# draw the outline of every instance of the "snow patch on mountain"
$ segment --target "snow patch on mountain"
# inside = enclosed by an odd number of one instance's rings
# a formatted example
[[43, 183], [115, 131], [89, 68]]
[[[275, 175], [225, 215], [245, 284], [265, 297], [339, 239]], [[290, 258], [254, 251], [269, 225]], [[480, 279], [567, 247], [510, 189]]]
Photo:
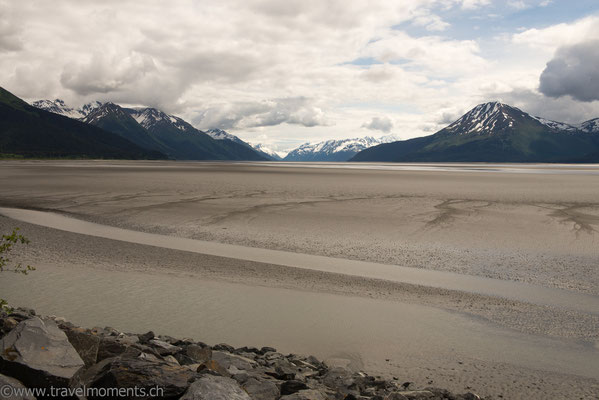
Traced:
[[102, 106], [103, 103], [96, 101], [83, 105], [81, 108], [77, 109], [70, 107], [61, 99], [56, 99], [54, 100], [40, 100], [32, 102], [32, 106], [40, 109], [71, 118], [80, 120], [86, 117], [89, 113]]
[[552, 129], [556, 130], [560, 130], [573, 132], [579, 129], [575, 126], [568, 124], [560, 122], [545, 119], [540, 117], [532, 116], [532, 118], [536, 120], [542, 124]]
[[388, 135], [377, 139], [370, 136], [358, 138], [335, 140], [330, 140], [317, 143], [305, 143], [288, 153], [284, 160], [287, 161], [347, 161], [356, 154], [364, 149], [384, 143], [394, 142], [400, 139], [393, 135]]
[[274, 159], [278, 161], [282, 160], [287, 154], [286, 152], [276, 151], [260, 143], [256, 143], [258, 144], [250, 144], [254, 149], [269, 156]]
[[597, 118], [584, 122], [578, 126], [579, 129], [584, 132], [589, 133], [599, 133], [599, 118]]
[[163, 123], [172, 125], [179, 130], [184, 132], [193, 131], [194, 129], [191, 125], [180, 118], [175, 116], [164, 113], [164, 112], [154, 108], [134, 108], [128, 110], [131, 116], [142, 126], [147, 129], [154, 127], [158, 124]]

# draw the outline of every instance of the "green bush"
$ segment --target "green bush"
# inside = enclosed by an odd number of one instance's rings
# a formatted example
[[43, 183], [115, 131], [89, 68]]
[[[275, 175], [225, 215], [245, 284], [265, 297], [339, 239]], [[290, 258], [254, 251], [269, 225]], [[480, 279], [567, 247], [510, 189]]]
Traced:
[[[14, 228], [11, 234], [3, 234], [0, 243], [0, 272], [9, 272], [18, 273], [26, 275], [31, 271], [35, 270], [35, 268], [29, 265], [24, 266], [20, 263], [13, 264], [9, 257], [9, 253], [14, 250], [15, 245], [24, 245], [29, 244], [29, 240], [18, 232], [20, 228]], [[0, 298], [0, 310], [5, 311], [9, 313], [12, 312], [12, 308], [10, 308], [5, 300]]]

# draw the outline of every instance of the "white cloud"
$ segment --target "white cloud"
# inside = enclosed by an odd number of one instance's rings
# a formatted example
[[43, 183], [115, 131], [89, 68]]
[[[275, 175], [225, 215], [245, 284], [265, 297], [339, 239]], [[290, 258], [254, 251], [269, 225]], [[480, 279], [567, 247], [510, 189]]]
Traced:
[[378, 130], [387, 133], [389, 133], [393, 127], [393, 123], [390, 118], [384, 116], [382, 117], [374, 117], [368, 122], [362, 124], [362, 128], [365, 128], [371, 130]]
[[[362, 125], [376, 116], [387, 116], [404, 139], [430, 133], [478, 102], [491, 100], [494, 95], [521, 89], [535, 91], [540, 75], [558, 47], [582, 42], [582, 38], [598, 35], [596, 16], [543, 29], [528, 29], [516, 35], [484, 41], [452, 38], [448, 14], [462, 12], [488, 14], [491, 0], [418, 0], [402, 2], [383, 0], [360, 1], [336, 0], [218, 0], [145, 1], [142, 7], [134, 0], [87, 2], [73, 0], [51, 1], [0, 1], [0, 85], [29, 100], [61, 97], [74, 106], [93, 99], [158, 107], [196, 123], [200, 128], [217, 127], [230, 129], [246, 140], [261, 137], [278, 150], [291, 147], [296, 143], [363, 135]], [[397, 27], [418, 25], [424, 27], [428, 33], [418, 38]], [[355, 65], [350, 62], [361, 58], [377, 62], [370, 65]]]

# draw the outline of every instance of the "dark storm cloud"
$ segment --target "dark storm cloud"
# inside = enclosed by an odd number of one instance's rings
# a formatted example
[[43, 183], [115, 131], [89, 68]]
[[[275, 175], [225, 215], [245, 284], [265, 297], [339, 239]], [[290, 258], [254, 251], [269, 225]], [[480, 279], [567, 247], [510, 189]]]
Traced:
[[554, 57], [547, 65], [540, 78], [540, 92], [547, 96], [556, 98], [564, 96], [570, 96], [577, 100], [587, 102], [599, 100], [599, 40], [594, 40], [580, 44], [564, 47], [559, 49]]

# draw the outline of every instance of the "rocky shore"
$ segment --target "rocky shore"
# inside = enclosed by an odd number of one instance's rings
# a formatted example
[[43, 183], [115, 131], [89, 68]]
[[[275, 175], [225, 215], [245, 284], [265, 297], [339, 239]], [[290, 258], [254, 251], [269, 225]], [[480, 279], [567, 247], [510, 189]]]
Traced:
[[22, 399], [63, 397], [84, 399], [105, 398], [139, 398], [241, 400], [286, 400], [365, 399], [390, 400], [417, 399], [481, 399], [474, 393], [454, 394], [440, 388], [414, 388], [410, 382], [403, 379], [386, 380], [339, 366], [328, 365], [312, 356], [292, 354], [285, 355], [268, 346], [260, 349], [249, 347], [235, 348], [226, 344], [209, 345], [189, 339], [178, 339], [167, 336], [158, 336], [151, 332], [140, 334], [123, 333], [109, 327], [87, 329], [76, 326], [62, 318], [38, 316], [33, 310], [17, 309], [10, 313], [0, 312], [0, 387], [0, 398]]

